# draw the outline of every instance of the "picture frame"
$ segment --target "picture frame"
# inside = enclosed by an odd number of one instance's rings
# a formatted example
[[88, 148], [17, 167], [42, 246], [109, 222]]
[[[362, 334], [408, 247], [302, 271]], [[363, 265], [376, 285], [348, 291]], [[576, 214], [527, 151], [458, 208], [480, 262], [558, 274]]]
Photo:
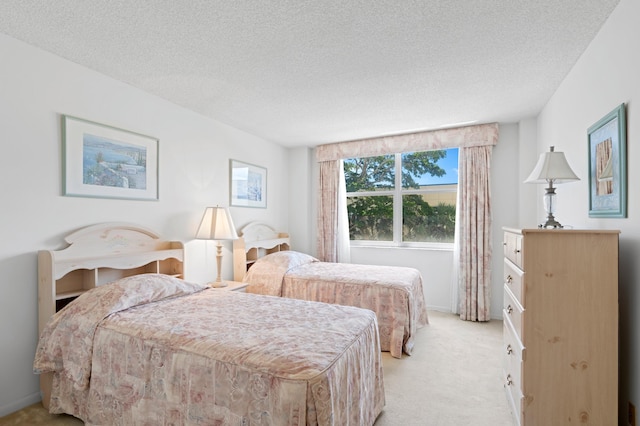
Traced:
[[263, 167], [232, 159], [230, 159], [230, 174], [229, 178], [230, 184], [230, 206], [244, 207], [267, 208], [267, 169]]
[[129, 131], [71, 116], [62, 115], [63, 152], [63, 195], [68, 196], [158, 201], [159, 197], [158, 172], [158, 139]]
[[626, 121], [625, 104], [623, 103], [605, 116], [588, 129], [589, 189], [589, 217], [598, 218], [627, 218], [627, 180], [626, 157]]

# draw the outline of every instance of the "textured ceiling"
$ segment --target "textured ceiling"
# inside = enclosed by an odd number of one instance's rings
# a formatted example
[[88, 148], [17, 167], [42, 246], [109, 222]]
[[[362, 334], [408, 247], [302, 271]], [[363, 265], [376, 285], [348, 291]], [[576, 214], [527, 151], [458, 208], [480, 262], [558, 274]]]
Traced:
[[0, 5], [0, 32], [159, 96], [194, 111], [285, 146], [312, 146], [324, 143], [446, 127], [462, 123], [511, 122], [537, 115], [620, 0], [238, 0], [137, 0], [1, 0]]

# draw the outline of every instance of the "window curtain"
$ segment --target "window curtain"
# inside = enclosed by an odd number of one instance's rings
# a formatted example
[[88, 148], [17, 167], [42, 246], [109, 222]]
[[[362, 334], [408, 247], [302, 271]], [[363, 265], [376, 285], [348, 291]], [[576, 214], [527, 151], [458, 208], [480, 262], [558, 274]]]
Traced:
[[490, 169], [492, 150], [493, 146], [475, 147], [459, 149], [459, 172], [458, 199], [456, 213], [456, 226], [454, 250], [454, 293], [458, 302], [454, 309], [459, 307], [460, 319], [472, 321], [490, 321], [491, 271], [491, 258], [492, 254], [491, 237], [491, 214]]
[[[399, 152], [409, 152], [453, 148], [460, 148], [459, 157], [463, 158], [465, 171], [459, 170], [459, 197], [464, 194], [464, 199], [459, 198], [454, 249], [453, 299], [455, 303], [454, 312], [459, 312], [462, 319], [478, 321], [489, 320], [490, 276], [491, 253], [490, 236], [491, 215], [489, 189], [489, 170], [492, 148], [498, 141], [498, 123], [487, 124], [376, 138], [322, 145], [316, 148], [316, 158], [320, 165], [318, 236], [318, 258], [327, 261], [338, 261], [338, 239], [344, 240], [344, 227], [338, 226], [338, 211], [340, 160], [348, 158], [393, 154]], [[483, 214], [473, 221], [473, 214]], [[483, 255], [481, 259], [473, 258], [479, 254]], [[478, 161], [479, 157], [484, 157], [484, 161]]]
[[326, 262], [338, 262], [338, 235], [339, 231], [338, 222], [338, 214], [337, 210], [339, 194], [339, 173], [341, 160], [332, 160], [319, 163], [319, 187], [317, 227], [318, 236], [317, 245], [317, 256], [319, 260]]
[[346, 199], [346, 185], [343, 168], [343, 160], [338, 160], [324, 161], [319, 163], [319, 196], [318, 200], [319, 210], [317, 221], [318, 234], [317, 245], [317, 256], [319, 260], [326, 262], [333, 262], [350, 263], [350, 252], [348, 222]]
[[345, 159], [349, 158], [375, 156], [399, 153], [442, 149], [492, 145], [497, 144], [498, 130], [498, 123], [486, 124], [399, 135], [328, 144], [317, 146], [316, 151], [316, 161], [320, 162]]
[[346, 181], [344, 171], [344, 162], [339, 159], [339, 167], [338, 176], [339, 180], [337, 205], [338, 217], [337, 248], [337, 261], [341, 263], [350, 263], [350, 241], [348, 215], [346, 193]]

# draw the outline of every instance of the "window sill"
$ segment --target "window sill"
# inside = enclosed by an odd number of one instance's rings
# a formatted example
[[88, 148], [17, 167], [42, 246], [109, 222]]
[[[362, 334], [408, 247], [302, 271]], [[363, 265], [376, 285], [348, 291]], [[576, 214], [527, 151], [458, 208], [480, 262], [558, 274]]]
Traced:
[[364, 243], [355, 243], [351, 242], [350, 247], [353, 249], [374, 249], [378, 250], [382, 249], [389, 250], [410, 250], [433, 251], [453, 251], [454, 247], [454, 243], [413, 243], [410, 245], [406, 245], [384, 244], [372, 242]]

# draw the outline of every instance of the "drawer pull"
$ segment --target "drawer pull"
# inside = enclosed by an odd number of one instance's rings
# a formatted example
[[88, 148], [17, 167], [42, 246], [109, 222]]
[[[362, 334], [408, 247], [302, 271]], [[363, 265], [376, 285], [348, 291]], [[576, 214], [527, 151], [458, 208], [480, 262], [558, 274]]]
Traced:
[[514, 253], [516, 254], [520, 253], [520, 250], [518, 249], [514, 249]]
[[511, 284], [513, 281], [513, 277], [511, 275], [507, 275], [506, 280], [507, 283]]
[[510, 344], [508, 345], [507, 346], [506, 351], [508, 355], [511, 355], [513, 352], [512, 346]]
[[513, 381], [510, 374], [508, 374], [506, 380], [506, 382], [507, 386], [511, 386], [513, 383]]
[[508, 305], [506, 309], [506, 311], [509, 315], [510, 314], [513, 312], [513, 309], [511, 305]]

